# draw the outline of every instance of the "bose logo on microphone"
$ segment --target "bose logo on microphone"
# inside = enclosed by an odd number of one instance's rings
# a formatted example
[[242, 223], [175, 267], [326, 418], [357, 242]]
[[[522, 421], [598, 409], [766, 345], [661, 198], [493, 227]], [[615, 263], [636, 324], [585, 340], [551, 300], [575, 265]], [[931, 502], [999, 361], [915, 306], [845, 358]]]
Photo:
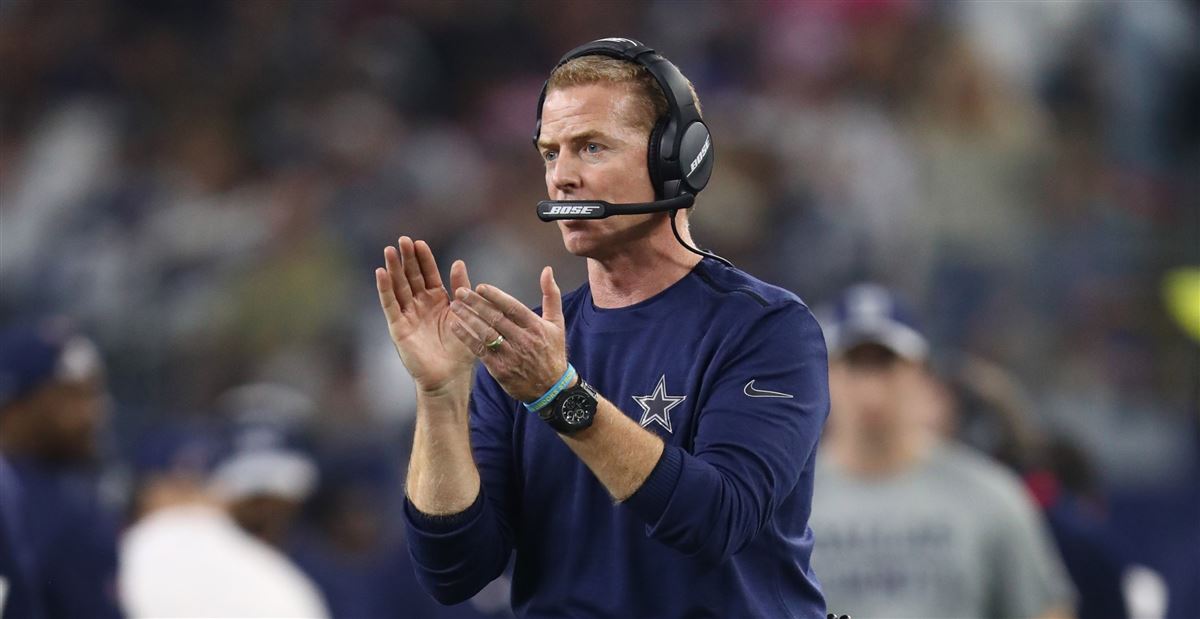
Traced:
[[710, 136], [706, 136], [706, 139], [698, 154], [691, 163], [687, 176], [691, 176], [702, 161], [710, 148]]
[[598, 211], [601, 207], [597, 205], [557, 205], [550, 208], [547, 214], [550, 215], [589, 215]]

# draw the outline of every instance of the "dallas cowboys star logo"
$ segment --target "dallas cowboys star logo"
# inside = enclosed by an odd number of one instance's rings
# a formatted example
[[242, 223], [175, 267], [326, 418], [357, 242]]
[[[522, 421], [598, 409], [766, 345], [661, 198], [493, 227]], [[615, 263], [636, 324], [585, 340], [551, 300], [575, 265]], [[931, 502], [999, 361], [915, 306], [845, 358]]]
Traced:
[[645, 427], [652, 422], [657, 422], [666, 429], [669, 433], [673, 433], [669, 412], [676, 406], [685, 400], [687, 396], [670, 396], [666, 394], [665, 379], [665, 373], [659, 380], [655, 389], [650, 395], [642, 396], [631, 396], [643, 409], [643, 414], [640, 421], [640, 426]]

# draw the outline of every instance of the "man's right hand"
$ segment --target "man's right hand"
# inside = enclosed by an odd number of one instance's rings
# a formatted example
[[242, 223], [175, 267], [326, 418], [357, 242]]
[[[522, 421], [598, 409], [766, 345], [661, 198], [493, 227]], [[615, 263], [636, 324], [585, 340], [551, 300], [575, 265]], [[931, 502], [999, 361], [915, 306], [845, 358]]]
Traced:
[[[403, 236], [398, 241], [399, 249], [390, 245], [384, 249], [385, 268], [377, 268], [375, 273], [380, 302], [388, 324], [389, 333], [404, 364], [416, 383], [419, 395], [436, 397], [465, 395], [469, 392], [475, 356], [451, 331], [450, 327], [457, 319], [450, 310], [450, 298], [443, 284], [433, 254], [427, 243]], [[460, 260], [451, 265], [450, 281], [453, 288], [471, 288], [465, 264]]]

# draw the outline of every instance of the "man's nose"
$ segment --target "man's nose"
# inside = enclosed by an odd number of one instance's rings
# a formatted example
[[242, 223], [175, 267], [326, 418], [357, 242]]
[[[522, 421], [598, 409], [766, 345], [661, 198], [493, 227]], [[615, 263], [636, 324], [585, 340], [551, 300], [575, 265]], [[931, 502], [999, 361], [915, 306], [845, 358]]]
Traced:
[[551, 189], [564, 194], [570, 194], [578, 190], [581, 185], [581, 177], [579, 167], [580, 163], [577, 158], [567, 154], [563, 154], [556, 160], [548, 173], [548, 178]]

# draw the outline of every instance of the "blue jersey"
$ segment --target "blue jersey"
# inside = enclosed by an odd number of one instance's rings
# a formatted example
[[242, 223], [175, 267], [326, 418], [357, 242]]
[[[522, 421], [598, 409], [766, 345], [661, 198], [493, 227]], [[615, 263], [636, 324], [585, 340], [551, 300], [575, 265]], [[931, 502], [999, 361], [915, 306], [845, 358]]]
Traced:
[[2, 456], [0, 456], [0, 619], [24, 619], [41, 617], [37, 596], [33, 585], [33, 552], [23, 520], [21, 492], [15, 476]]
[[480, 499], [463, 513], [447, 518], [429, 518], [406, 505], [410, 546], [419, 581], [444, 603], [465, 599], [502, 572], [513, 549], [516, 553], [512, 590], [513, 609], [521, 617], [825, 617], [825, 604], [809, 562], [814, 539], [809, 526], [816, 444], [829, 409], [826, 345], [817, 322], [799, 297], [706, 258], [685, 277], [649, 300], [617, 310], [596, 308], [587, 284], [563, 297], [568, 354], [581, 377], [628, 416], [663, 439], [667, 447], [653, 471], [633, 497], [615, 505], [603, 486], [548, 426], [507, 395], [482, 367], [477, 373], [470, 410], [472, 448], [483, 482]]

